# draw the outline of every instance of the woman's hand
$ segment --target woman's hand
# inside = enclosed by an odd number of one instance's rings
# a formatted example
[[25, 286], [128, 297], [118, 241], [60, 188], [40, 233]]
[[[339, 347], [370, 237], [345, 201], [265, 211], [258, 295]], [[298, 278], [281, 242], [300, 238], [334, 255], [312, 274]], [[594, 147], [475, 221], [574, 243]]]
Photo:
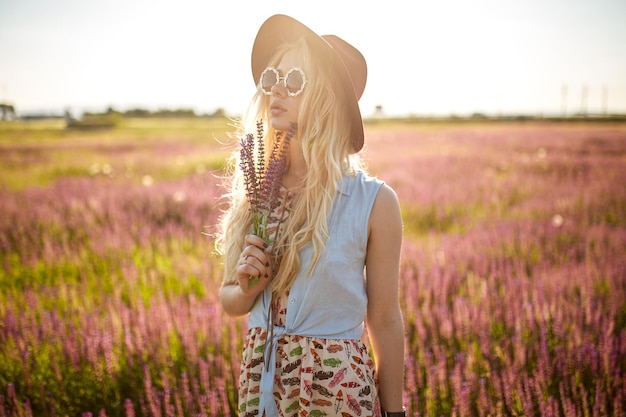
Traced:
[[259, 237], [251, 234], [245, 236], [245, 246], [240, 257], [236, 273], [238, 283], [243, 293], [248, 296], [255, 296], [262, 292], [272, 279], [272, 263], [270, 254], [266, 251], [267, 245], [265, 241]]
[[220, 301], [225, 312], [231, 316], [236, 317], [242, 316], [248, 314], [256, 301], [258, 296], [267, 286], [270, 283], [273, 276], [271, 255], [267, 250], [267, 246], [263, 239], [257, 236], [249, 234], [245, 236], [245, 245], [240, 256], [238, 264], [235, 272], [235, 280], [230, 280], [222, 285], [220, 289]]

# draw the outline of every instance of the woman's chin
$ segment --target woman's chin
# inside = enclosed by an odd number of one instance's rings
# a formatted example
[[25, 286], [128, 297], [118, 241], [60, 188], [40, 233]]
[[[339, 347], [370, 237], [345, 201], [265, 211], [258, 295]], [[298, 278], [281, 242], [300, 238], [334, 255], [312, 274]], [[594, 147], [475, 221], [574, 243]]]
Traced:
[[291, 125], [291, 121], [290, 121], [283, 117], [271, 117], [270, 119], [270, 123], [273, 129], [279, 131], [285, 131], [289, 129]]

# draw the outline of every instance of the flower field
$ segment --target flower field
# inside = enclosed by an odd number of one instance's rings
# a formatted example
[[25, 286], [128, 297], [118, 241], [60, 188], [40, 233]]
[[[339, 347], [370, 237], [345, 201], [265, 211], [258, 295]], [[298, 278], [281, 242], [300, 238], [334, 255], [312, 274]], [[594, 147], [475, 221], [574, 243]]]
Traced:
[[[366, 147], [362, 153], [371, 171], [395, 188], [402, 204], [405, 233], [401, 273], [401, 300], [406, 326], [406, 406], [410, 416], [626, 416], [626, 124], [534, 122], [380, 123], [366, 125]], [[112, 130], [65, 130], [62, 121], [0, 122], [0, 417], [17, 416], [236, 416], [236, 385], [246, 321], [228, 318], [219, 308], [220, 260], [214, 255], [211, 235], [223, 204], [219, 179], [227, 156], [239, 143], [226, 137], [230, 127], [220, 119], [128, 119]]]

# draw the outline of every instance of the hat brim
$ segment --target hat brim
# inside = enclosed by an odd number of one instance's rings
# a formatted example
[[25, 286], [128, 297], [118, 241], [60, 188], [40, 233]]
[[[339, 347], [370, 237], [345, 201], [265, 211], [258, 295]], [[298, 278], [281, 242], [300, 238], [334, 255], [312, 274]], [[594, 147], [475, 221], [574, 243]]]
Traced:
[[[323, 51], [332, 58], [330, 63], [335, 70], [335, 74], [341, 86], [353, 86], [353, 81], [348, 70], [340, 57], [331, 44], [322, 37], [318, 35], [305, 25], [295, 19], [285, 15], [278, 14], [270, 17], [263, 23], [258, 32], [253, 45], [251, 63], [253, 79], [256, 85], [259, 81], [260, 76], [279, 45], [291, 39], [305, 37], [314, 50]], [[354, 151], [358, 152], [362, 149], [364, 141], [363, 121], [358, 103], [362, 91], [354, 92], [352, 88], [346, 88], [342, 90], [346, 98], [346, 109], [351, 119], [351, 138]]]

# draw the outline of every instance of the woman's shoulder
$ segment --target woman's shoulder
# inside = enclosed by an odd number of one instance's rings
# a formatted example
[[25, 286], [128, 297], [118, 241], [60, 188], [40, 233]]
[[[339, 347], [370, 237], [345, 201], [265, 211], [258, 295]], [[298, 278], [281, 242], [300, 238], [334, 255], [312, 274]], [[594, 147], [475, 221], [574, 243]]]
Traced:
[[392, 209], [399, 208], [399, 202], [398, 197], [394, 189], [385, 182], [381, 182], [381, 183], [376, 199], [376, 204]]
[[383, 218], [386, 211], [399, 212], [400, 208], [399, 200], [394, 189], [384, 181], [363, 171], [357, 171], [350, 175], [344, 175], [344, 182], [343, 193], [346, 195], [358, 195], [370, 202], [370, 206], [374, 212], [379, 212]]
[[383, 227], [391, 227], [402, 223], [400, 211], [400, 205], [398, 197], [394, 189], [386, 183], [383, 182], [379, 187], [372, 209], [370, 220], [371, 225]]

